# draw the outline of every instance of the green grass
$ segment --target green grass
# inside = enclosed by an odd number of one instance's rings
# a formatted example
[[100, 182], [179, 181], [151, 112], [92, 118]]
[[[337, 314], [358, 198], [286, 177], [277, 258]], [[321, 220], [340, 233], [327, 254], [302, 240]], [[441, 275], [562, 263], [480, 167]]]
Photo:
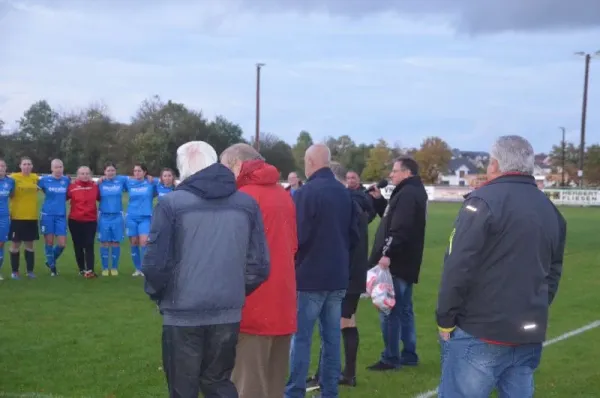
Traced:
[[[37, 249], [36, 267], [38, 272], [38, 280], [5, 281], [0, 284], [0, 396], [10, 393], [38, 393], [70, 398], [93, 397], [145, 398], [166, 396], [165, 381], [161, 370], [160, 347], [161, 319], [154, 306], [143, 293], [142, 280], [130, 277], [133, 268], [129, 259], [128, 244], [124, 243], [122, 272], [119, 277], [84, 280], [78, 276], [70, 244], [59, 262], [61, 274], [57, 279], [46, 275], [41, 241]], [[357, 389], [341, 389], [340, 396], [349, 398], [386, 397], [394, 398], [411, 397], [435, 387], [439, 377], [439, 353], [433, 314], [443, 255], [458, 207], [452, 204], [433, 204], [430, 209], [426, 248], [421, 280], [414, 293], [419, 352], [422, 361], [421, 366], [387, 374], [368, 373], [364, 367], [377, 360], [382, 346], [376, 312], [367, 300], [362, 301], [358, 314], [361, 341]], [[600, 276], [597, 226], [600, 221], [600, 209], [562, 208], [563, 213], [570, 224], [564, 274], [558, 296], [551, 310], [549, 337], [554, 337], [587, 324], [600, 318]], [[542, 365], [536, 376], [537, 397], [596, 397], [600, 388], [600, 373], [598, 365], [600, 354], [600, 327], [546, 348], [543, 355]], [[1, 273], [8, 278], [10, 268], [7, 263]], [[313, 356], [318, 352], [318, 340], [313, 343]]]

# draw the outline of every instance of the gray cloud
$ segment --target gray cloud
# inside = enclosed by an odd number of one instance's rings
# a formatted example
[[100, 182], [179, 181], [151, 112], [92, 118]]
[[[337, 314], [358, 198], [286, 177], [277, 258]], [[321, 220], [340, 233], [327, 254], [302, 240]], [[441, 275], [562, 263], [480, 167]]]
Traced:
[[268, 12], [294, 11], [303, 13], [318, 12], [325, 12], [335, 15], [351, 17], [360, 17], [383, 12], [395, 12], [406, 16], [423, 17], [439, 17], [446, 18], [455, 26], [458, 31], [470, 34], [487, 34], [511, 31], [548, 31], [586, 29], [600, 27], [600, 0], [238, 0], [243, 7]]

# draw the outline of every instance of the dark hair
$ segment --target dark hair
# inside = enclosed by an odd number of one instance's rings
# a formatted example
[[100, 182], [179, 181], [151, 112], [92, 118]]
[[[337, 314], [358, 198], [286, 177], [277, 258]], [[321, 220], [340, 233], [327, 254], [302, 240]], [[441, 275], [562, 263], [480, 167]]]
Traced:
[[140, 167], [140, 168], [146, 175], [148, 172], [148, 170], [145, 164], [141, 163], [136, 163], [134, 164], [134, 168], [136, 167]]
[[109, 161], [108, 161], [106, 162], [105, 162], [103, 170], [106, 171], [107, 168], [111, 167], [115, 168], [116, 171], [116, 166], [113, 162]]
[[174, 179], [175, 177], [175, 173], [173, 169], [166, 167], [162, 169], [160, 173], [160, 180], [162, 183], [162, 175], [166, 172], [170, 172]]
[[411, 157], [405, 156], [395, 158], [394, 163], [400, 163], [403, 170], [408, 170], [411, 174], [413, 176], [417, 176], [419, 173], [419, 166], [417, 162]]

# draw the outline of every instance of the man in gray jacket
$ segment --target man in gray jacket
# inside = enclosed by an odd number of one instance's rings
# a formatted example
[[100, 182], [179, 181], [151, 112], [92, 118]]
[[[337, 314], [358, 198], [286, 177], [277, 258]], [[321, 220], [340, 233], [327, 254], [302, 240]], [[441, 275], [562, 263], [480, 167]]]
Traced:
[[183, 181], [174, 191], [162, 197], [155, 209], [142, 269], [145, 276], [145, 291], [158, 305], [163, 318], [163, 365], [171, 398], [197, 397], [200, 391], [205, 397], [237, 398], [238, 394], [230, 379], [234, 363], [242, 309], [246, 296], [266, 280], [269, 274], [269, 260], [261, 214], [257, 202], [247, 194], [237, 191], [234, 173], [217, 162], [217, 154], [211, 146], [200, 140], [182, 145], [177, 152], [177, 164]]

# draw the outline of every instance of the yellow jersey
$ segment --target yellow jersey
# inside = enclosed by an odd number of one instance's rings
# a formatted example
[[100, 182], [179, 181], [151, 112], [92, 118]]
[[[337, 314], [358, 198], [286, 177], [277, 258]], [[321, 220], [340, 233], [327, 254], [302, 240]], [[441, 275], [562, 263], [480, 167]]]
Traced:
[[11, 219], [16, 220], [37, 220], [39, 215], [38, 202], [38, 175], [33, 173], [32, 173], [25, 177], [22, 173], [14, 173], [9, 176], [15, 180], [15, 186], [14, 195], [11, 199], [10, 208]]

